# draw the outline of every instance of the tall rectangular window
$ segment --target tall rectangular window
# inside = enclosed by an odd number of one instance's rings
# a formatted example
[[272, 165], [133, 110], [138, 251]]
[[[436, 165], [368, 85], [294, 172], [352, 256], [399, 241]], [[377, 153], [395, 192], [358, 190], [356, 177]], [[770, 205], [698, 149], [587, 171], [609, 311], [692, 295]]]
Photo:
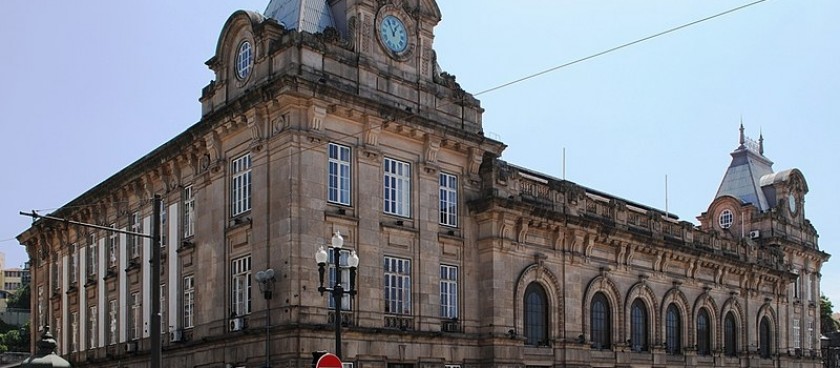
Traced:
[[59, 260], [55, 260], [52, 265], [52, 280], [53, 284], [52, 286], [54, 294], [61, 291], [61, 284], [62, 286], [61, 277], [61, 266]]
[[[108, 237], [108, 253], [109, 267], [116, 267], [118, 263], [119, 237], [119, 233], [111, 230]], [[111, 224], [110, 227], [112, 228], [116, 228], [116, 224]]]
[[183, 286], [184, 294], [183, 298], [184, 324], [184, 328], [192, 328], [194, 325], [194, 312], [195, 290], [194, 276], [191, 275], [184, 277]]
[[330, 143], [328, 148], [329, 154], [328, 169], [329, 167], [328, 178], [328, 198], [329, 202], [347, 205], [351, 204], [350, 190], [351, 186], [351, 179], [350, 148], [339, 144]]
[[78, 311], [73, 311], [71, 315], [71, 325], [70, 352], [74, 352], [78, 351], [79, 341], [79, 316]]
[[386, 158], [385, 157], [384, 162], [385, 167], [384, 172], [384, 212], [390, 214], [406, 217], [411, 217], [410, 201], [411, 185], [411, 168], [409, 163]]
[[37, 294], [38, 324], [38, 331], [42, 331], [45, 325], [46, 321], [46, 311], [44, 290], [44, 286], [40, 285], [37, 290]]
[[[349, 255], [350, 255], [350, 251], [346, 250], [342, 250], [340, 254], [340, 260], [339, 258], [341, 279], [340, 282], [346, 291], [349, 287], [350, 273], [349, 268], [346, 268]], [[335, 285], [336, 283], [337, 270], [334, 264], [334, 253], [331, 247], [328, 252], [329, 278], [330, 285]], [[349, 294], [343, 294], [341, 301], [341, 310], [351, 310], [351, 299]], [[334, 298], [327, 298], [330, 309], [335, 309]]]
[[136, 340], [140, 338], [142, 321], [141, 310], [141, 301], [139, 292], [135, 292], [130, 294], [129, 302], [131, 303], [131, 310], [129, 316], [128, 324], [129, 332], [129, 339]]
[[800, 320], [798, 319], [793, 319], [792, 322], [792, 335], [793, 347], [796, 348], [801, 348], [801, 341]]
[[86, 273], [89, 278], [93, 279], [97, 275], [98, 261], [98, 250], [97, 239], [95, 234], [89, 234], [87, 239], [88, 245], [86, 255], [86, 269], [87, 267]]
[[68, 285], [75, 285], [78, 281], [78, 248], [76, 244], [71, 244], [71, 251], [69, 263], [69, 279]]
[[94, 305], [89, 307], [88, 315], [88, 319], [87, 334], [89, 344], [88, 348], [96, 348], [98, 344], [97, 316], [98, 307]]
[[160, 214], [160, 222], [159, 227], [160, 243], [162, 247], [166, 246], [168, 243], [168, 231], [167, 210], [167, 206], [165, 201], [161, 199], [159, 212]]
[[411, 291], [411, 271], [410, 260], [385, 256], [384, 261], [384, 271], [385, 313], [411, 315], [411, 301], [410, 297]]
[[184, 237], [186, 238], [190, 237], [194, 235], [195, 225], [195, 195], [194, 190], [192, 184], [184, 188]]
[[110, 300], [108, 307], [109, 307], [108, 312], [109, 316], [108, 343], [110, 345], [116, 344], [118, 336], [118, 304], [117, 300]]
[[441, 173], [439, 176], [439, 200], [440, 224], [448, 226], [458, 227], [457, 210], [458, 197], [457, 192], [457, 177], [446, 173]]
[[231, 216], [236, 216], [251, 210], [251, 158], [250, 153], [235, 159], [231, 162]]
[[806, 295], [806, 300], [811, 301], [813, 301], [813, 295], [812, 291], [813, 291], [811, 280], [811, 274], [805, 274], [803, 276], [805, 280], [805, 285], [804, 287]]
[[808, 322], [808, 326], [806, 340], [806, 348], [811, 349], [813, 348], [814, 344], [814, 326], [815, 324], [813, 319], [809, 319]]
[[[139, 258], [141, 254], [142, 248], [142, 240], [139, 236], [133, 235], [127, 235], [127, 247], [130, 251], [131, 258]], [[132, 212], [129, 217], [129, 231], [136, 233], [142, 233], [142, 228], [141, 217], [139, 212]]]
[[458, 269], [456, 266], [442, 265], [440, 267], [440, 317], [452, 319], [458, 318]]
[[232, 295], [231, 297], [232, 311], [236, 316], [242, 316], [250, 313], [251, 309], [251, 256], [245, 256], [232, 261], [231, 269], [232, 281], [231, 287]]

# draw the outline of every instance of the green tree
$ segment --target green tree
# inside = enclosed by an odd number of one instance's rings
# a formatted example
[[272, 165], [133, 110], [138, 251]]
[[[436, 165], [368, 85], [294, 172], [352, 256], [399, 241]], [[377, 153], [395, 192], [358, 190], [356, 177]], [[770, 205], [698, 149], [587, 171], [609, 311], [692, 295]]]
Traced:
[[30, 287], [28, 284], [18, 289], [8, 297], [7, 302], [7, 307], [9, 308], [25, 310], [30, 310], [31, 294]]
[[840, 323], [832, 317], [833, 313], [833, 304], [825, 295], [821, 295], [820, 304], [821, 333], [824, 334], [837, 331], [840, 327]]

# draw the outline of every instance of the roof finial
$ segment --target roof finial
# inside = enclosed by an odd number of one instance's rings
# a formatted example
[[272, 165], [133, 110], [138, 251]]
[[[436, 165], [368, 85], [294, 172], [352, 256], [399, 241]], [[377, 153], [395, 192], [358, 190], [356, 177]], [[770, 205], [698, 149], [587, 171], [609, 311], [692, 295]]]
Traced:
[[745, 143], [744, 127], [743, 123], [743, 119], [741, 116], [741, 121], [739, 130], [740, 132], [740, 137], [739, 141], [740, 147], [743, 147]]
[[763, 137], [763, 133], [761, 129], [760, 128], [759, 145], [759, 154], [763, 155], [764, 151], [763, 141], [764, 141]]

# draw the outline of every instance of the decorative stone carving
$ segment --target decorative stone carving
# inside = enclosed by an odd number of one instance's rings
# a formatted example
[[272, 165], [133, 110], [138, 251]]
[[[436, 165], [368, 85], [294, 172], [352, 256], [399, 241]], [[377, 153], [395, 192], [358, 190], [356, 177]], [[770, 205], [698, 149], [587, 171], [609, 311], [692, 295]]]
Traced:
[[424, 157], [427, 164], [433, 164], [437, 163], [437, 154], [440, 149], [441, 145], [441, 141], [438, 139], [426, 133], [424, 147]]
[[312, 104], [309, 108], [308, 113], [308, 129], [318, 131], [322, 130], [323, 121], [326, 117], [327, 113], [327, 107], [316, 104]]

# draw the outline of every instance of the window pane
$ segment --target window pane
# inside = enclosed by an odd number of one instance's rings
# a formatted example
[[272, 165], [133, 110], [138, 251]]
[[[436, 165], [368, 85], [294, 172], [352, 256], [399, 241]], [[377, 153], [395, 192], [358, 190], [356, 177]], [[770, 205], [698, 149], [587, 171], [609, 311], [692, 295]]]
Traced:
[[547, 297], [543, 287], [536, 283], [532, 283], [526, 288], [524, 305], [525, 309], [525, 319], [524, 324], [525, 330], [526, 344], [533, 346], [548, 346], [548, 312]]
[[611, 342], [611, 330], [610, 321], [611, 323], [610, 307], [606, 297], [601, 293], [597, 293], [593, 298], [591, 306], [590, 317], [592, 347], [596, 349], [606, 349], [610, 348]]

